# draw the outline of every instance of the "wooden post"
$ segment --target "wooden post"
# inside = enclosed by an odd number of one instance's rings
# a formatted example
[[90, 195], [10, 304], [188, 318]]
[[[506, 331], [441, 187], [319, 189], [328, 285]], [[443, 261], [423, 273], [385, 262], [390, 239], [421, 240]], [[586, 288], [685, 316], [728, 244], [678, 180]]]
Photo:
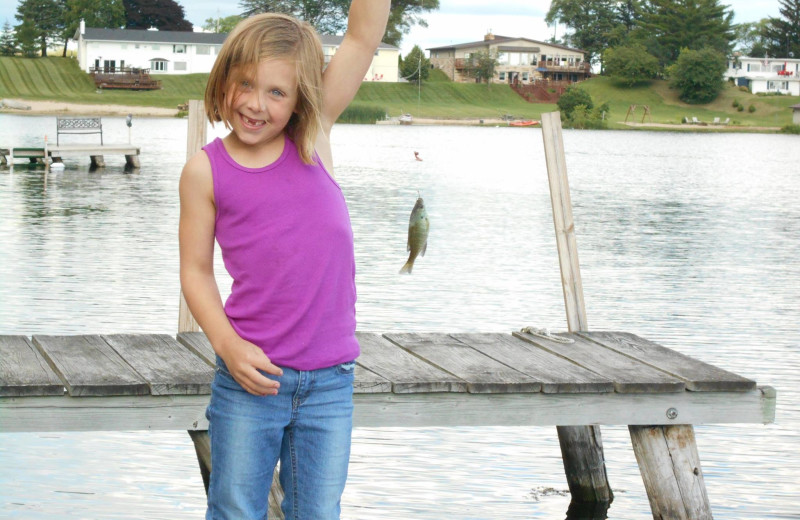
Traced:
[[[570, 332], [588, 330], [580, 272], [563, 144], [559, 112], [542, 113], [542, 131], [550, 188], [556, 238], [568, 328]], [[559, 426], [557, 429], [566, 476], [573, 501], [582, 502], [612, 502], [613, 496], [607, 477], [600, 428], [596, 426]]]
[[[633, 447], [645, 485], [654, 519], [661, 520], [711, 520], [712, 516], [703, 478], [692, 425], [671, 425], [667, 426], [629, 426]], [[561, 131], [560, 113], [542, 113], [542, 125], [557, 241], [569, 331], [588, 330], [579, 267]], [[607, 483], [599, 428], [585, 427], [559, 427], [559, 438], [570, 490], [576, 500], [575, 488], [591, 497], [593, 487], [597, 496], [602, 496], [605, 486], [610, 501], [613, 497]], [[596, 446], [592, 445], [592, 430], [597, 430]], [[584, 471], [593, 473], [580, 475]]]
[[[187, 143], [187, 160], [202, 149], [207, 139], [207, 123], [203, 102], [199, 100], [189, 100], [189, 109]], [[189, 435], [193, 441], [204, 485], [207, 493], [212, 469], [211, 454], [211, 442], [207, 431], [188, 431]], [[278, 468], [276, 468], [273, 475], [273, 482], [269, 498], [269, 517], [278, 520], [283, 520], [284, 516], [280, 506], [284, 495], [279, 480]], [[199, 325], [193, 317], [184, 297], [182, 290], [180, 294], [178, 332], [195, 332], [200, 330]]]

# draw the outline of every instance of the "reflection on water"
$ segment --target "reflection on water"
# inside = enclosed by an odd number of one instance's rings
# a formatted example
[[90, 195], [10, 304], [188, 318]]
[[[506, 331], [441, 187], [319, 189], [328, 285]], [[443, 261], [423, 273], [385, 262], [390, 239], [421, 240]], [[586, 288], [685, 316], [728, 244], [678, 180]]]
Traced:
[[[796, 136], [566, 131], [565, 140], [588, 318], [592, 329], [629, 331], [778, 388], [777, 425], [697, 426], [696, 433], [709, 495], [716, 517], [737, 520], [796, 518], [800, 495], [793, 481], [800, 463], [798, 343], [800, 264], [800, 186], [797, 177], [800, 149]], [[508, 331], [527, 325], [560, 329], [566, 328], [540, 133], [539, 129], [336, 126], [333, 135], [338, 178], [348, 199], [356, 240], [359, 330], [367, 331]], [[107, 156], [105, 169], [88, 172], [88, 158], [64, 158], [68, 169], [60, 174], [22, 165], [0, 170], [0, 334], [145, 332], [174, 333], [177, 326], [177, 181], [185, 157], [186, 121], [137, 119], [132, 139], [143, 148], [139, 172], [125, 174], [123, 157]], [[362, 429], [355, 431], [351, 471], [343, 505], [344, 519], [482, 519], [563, 518], [569, 506], [555, 428], [433, 428], [429, 429]], [[3, 434], [0, 439], [0, 518], [200, 518], [203, 510], [202, 486], [189, 436], [181, 432]], [[608, 471], [615, 498], [607, 514], [612, 520], [649, 518], [649, 507], [625, 426], [602, 428]], [[429, 248], [409, 277], [396, 275], [406, 256], [406, 230], [418, 189], [425, 199], [431, 221]], [[0, 115], [0, 146], [39, 146], [43, 135], [55, 129], [55, 118]], [[124, 118], [103, 118], [106, 142], [128, 142]], [[218, 281], [225, 296], [229, 280], [217, 260]], [[414, 161], [414, 149], [426, 160]]]

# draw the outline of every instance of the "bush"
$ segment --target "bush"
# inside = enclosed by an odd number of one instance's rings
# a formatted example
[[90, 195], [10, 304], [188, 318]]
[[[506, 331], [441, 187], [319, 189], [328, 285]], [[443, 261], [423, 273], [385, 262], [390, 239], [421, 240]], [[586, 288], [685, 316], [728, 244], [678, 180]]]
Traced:
[[603, 112], [608, 112], [609, 106], [605, 103], [591, 111], [586, 105], [578, 105], [574, 107], [569, 116], [563, 123], [566, 128], [583, 129], [603, 129], [607, 128], [607, 123], [603, 116]]
[[727, 68], [727, 60], [723, 54], [711, 48], [707, 47], [699, 50], [682, 49], [677, 61], [669, 67], [668, 72], [671, 79], [671, 85], [679, 91], [679, 98], [686, 103], [695, 104], [704, 104], [713, 101], [723, 89], [725, 84], [723, 76]]
[[603, 54], [603, 64], [606, 73], [622, 85], [630, 87], [640, 83], [648, 82], [657, 76], [659, 67], [657, 58], [648, 53], [642, 45], [634, 44], [630, 46], [623, 46], [607, 49]]
[[594, 106], [594, 104], [589, 93], [578, 86], [574, 84], [568, 87], [558, 100], [557, 105], [562, 114], [562, 121], [570, 119], [573, 111], [579, 106], [583, 106], [585, 110], [591, 110]]
[[754, 113], [756, 111], [756, 107], [752, 104], [748, 107], [748, 111], [751, 113]]
[[742, 112], [744, 110], [744, 106], [740, 104], [740, 105], [737, 106], [737, 111]]
[[800, 124], [788, 124], [790, 125], [786, 125], [780, 129], [780, 133], [800, 135]]
[[734, 99], [732, 103], [732, 107], [737, 108], [739, 105], [739, 101], [736, 99]]
[[739, 90], [743, 92], [750, 92], [750, 89], [746, 86], [738, 86]]

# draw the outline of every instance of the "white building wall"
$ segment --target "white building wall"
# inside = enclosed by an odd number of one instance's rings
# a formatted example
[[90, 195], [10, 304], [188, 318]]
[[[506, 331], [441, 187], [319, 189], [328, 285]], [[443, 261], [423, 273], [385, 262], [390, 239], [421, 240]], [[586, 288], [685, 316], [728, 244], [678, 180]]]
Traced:
[[[130, 67], [150, 69], [152, 74], [177, 74], [206, 73], [210, 72], [219, 51], [219, 45], [199, 45], [208, 50], [208, 54], [198, 54], [198, 44], [188, 44], [182, 45], [186, 52], [176, 52], [176, 44], [168, 43], [147, 43], [90, 41], [78, 46], [85, 52], [79, 52], [79, 63], [82, 69], [87, 72], [99, 61], [99, 66], [103, 68], [105, 60], [114, 60], [116, 68], [125, 67]], [[166, 70], [157, 70], [153, 65], [153, 59], [166, 60]]]
[[[726, 77], [739, 83], [740, 80], [748, 80], [751, 93], [778, 93], [796, 96], [800, 94], [800, 59], [793, 59], [741, 57], [735, 60], [729, 60]], [[788, 74], [778, 74], [785, 70]]]

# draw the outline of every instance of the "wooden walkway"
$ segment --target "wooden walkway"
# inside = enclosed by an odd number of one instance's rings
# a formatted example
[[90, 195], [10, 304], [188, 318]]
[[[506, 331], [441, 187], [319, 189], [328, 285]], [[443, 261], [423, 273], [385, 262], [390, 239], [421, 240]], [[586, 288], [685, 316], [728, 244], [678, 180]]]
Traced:
[[[575, 343], [562, 343], [525, 333], [503, 334], [357, 334], [363, 351], [358, 360], [354, 388], [356, 406], [354, 420], [356, 426], [558, 425], [618, 424], [651, 425], [719, 423], [768, 423], [774, 421], [776, 395], [774, 389], [679, 353], [632, 334], [619, 332], [591, 332], [559, 335], [573, 339]], [[206, 430], [205, 412], [214, 372], [214, 352], [203, 333], [189, 332], [177, 336], [157, 335], [0, 336], [0, 432], [128, 430]]]

